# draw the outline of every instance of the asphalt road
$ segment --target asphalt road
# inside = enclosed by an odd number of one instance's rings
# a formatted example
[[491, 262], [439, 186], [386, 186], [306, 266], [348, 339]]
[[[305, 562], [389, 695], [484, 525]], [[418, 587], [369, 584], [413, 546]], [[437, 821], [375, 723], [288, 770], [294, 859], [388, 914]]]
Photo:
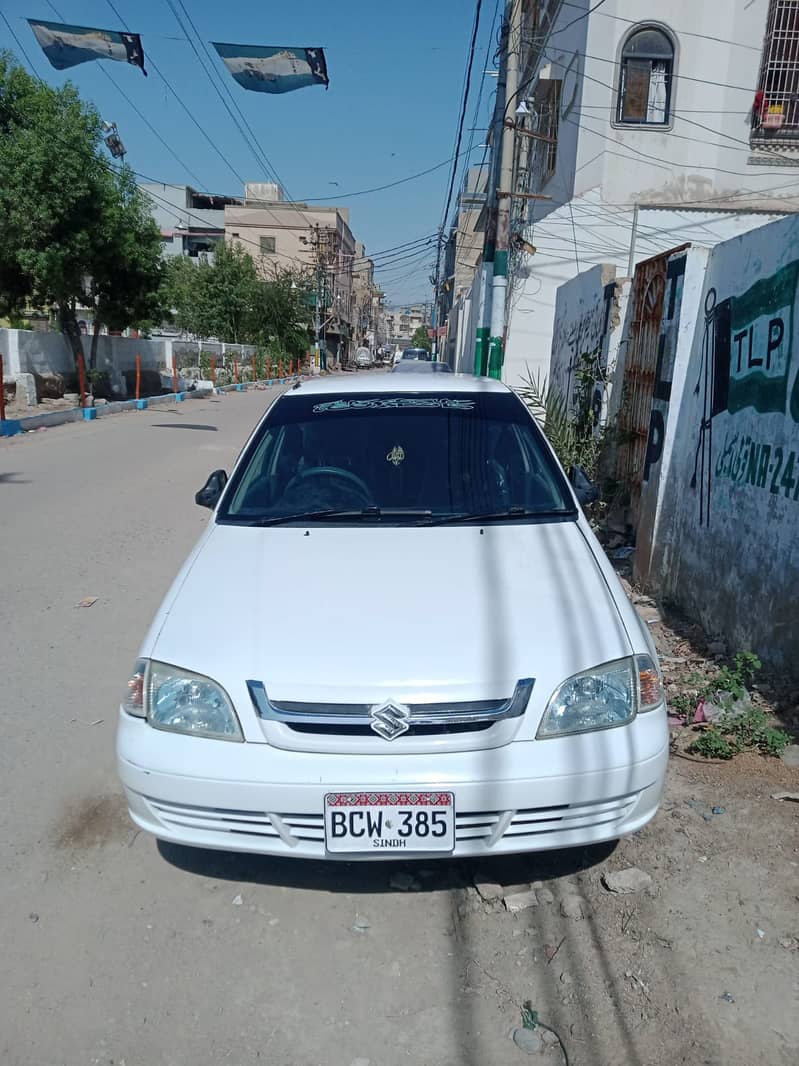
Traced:
[[[572, 1066], [744, 1066], [795, 1062], [796, 1014], [789, 1005], [799, 993], [789, 953], [776, 938], [789, 933], [795, 888], [791, 811], [775, 806], [759, 776], [729, 776], [685, 762], [672, 771], [665, 808], [649, 828], [618, 846], [474, 864], [445, 862], [424, 867], [294, 862], [162, 846], [130, 824], [114, 769], [114, 734], [119, 698], [142, 636], [177, 569], [208, 519], [192, 498], [211, 470], [229, 466], [276, 390], [230, 395], [73, 424], [0, 442], [0, 925], [0, 1066], [401, 1066], [509, 1066], [530, 1060], [553, 1066], [566, 1062], [558, 1048], [531, 1060], [509, 1039], [525, 1001], [562, 1036]], [[474, 879], [527, 888], [539, 879], [537, 905], [513, 915], [498, 902], [482, 903], [471, 883]], [[631, 865], [652, 872], [654, 892], [614, 898], [601, 885], [602, 870]], [[700, 813], [721, 797], [728, 813], [709, 824]], [[233, 623], [219, 618], [219, 640]]]
[[[308, 1064], [481, 1063], [504, 1062], [509, 1047], [505, 1019], [485, 1032], [486, 1048], [480, 1051], [478, 1011], [462, 994], [463, 963], [453, 938], [453, 912], [461, 873], [440, 870], [423, 893], [399, 893], [389, 889], [390, 868], [307, 864], [170, 849], [135, 831], [127, 816], [114, 768], [114, 732], [119, 698], [142, 636], [172, 578], [208, 518], [192, 497], [212, 468], [230, 467], [250, 430], [276, 391], [228, 395], [59, 427], [0, 442], [0, 506], [3, 562], [0, 631], [3, 737], [0, 759], [0, 1060], [5, 1066], [101, 1064]], [[75, 606], [86, 597], [97, 597], [92, 607]]]

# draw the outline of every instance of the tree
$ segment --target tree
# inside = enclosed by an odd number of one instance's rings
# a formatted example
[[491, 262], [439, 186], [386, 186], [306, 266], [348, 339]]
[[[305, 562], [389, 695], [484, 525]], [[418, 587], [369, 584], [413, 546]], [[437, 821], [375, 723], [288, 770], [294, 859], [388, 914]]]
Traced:
[[418, 326], [411, 339], [411, 347], [418, 348], [423, 348], [429, 351], [433, 348], [428, 334], [428, 330], [426, 326]]
[[121, 172], [108, 171], [105, 180], [102, 226], [92, 256], [90, 289], [95, 308], [95, 320], [89, 365], [94, 368], [96, 361], [97, 339], [101, 324], [118, 331], [132, 325], [143, 328], [163, 319], [164, 307], [162, 246], [160, 232], [149, 210], [145, 197], [136, 185], [132, 171], [124, 167]]
[[299, 355], [308, 345], [311, 312], [308, 296], [308, 281], [304, 274], [276, 268], [264, 277], [253, 257], [237, 246], [219, 242], [215, 249], [213, 263], [195, 263], [183, 257], [174, 257], [166, 267], [164, 288], [165, 298], [179, 328], [200, 338], [214, 337], [224, 342], [257, 344], [278, 354]]
[[0, 297], [0, 306], [9, 313], [22, 309], [26, 303], [57, 309], [60, 324], [76, 359], [83, 353], [76, 313], [76, 305], [95, 303], [99, 320], [121, 329], [151, 315], [160, 285], [160, 268], [154, 257], [156, 233], [129, 171], [116, 172], [101, 153], [101, 120], [95, 109], [82, 101], [72, 84], [55, 89], [32, 78], [7, 52], [0, 52]]

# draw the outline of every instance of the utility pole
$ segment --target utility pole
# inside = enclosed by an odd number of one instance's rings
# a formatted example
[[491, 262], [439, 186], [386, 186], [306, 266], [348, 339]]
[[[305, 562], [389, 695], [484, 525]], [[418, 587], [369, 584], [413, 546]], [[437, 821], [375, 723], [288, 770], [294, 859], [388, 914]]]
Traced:
[[440, 293], [441, 254], [443, 235], [443, 231], [440, 229], [438, 234], [436, 264], [434, 280], [434, 299], [432, 311], [433, 345], [432, 343], [432, 362], [437, 361], [438, 353], [438, 317]]
[[488, 372], [492, 314], [492, 290], [496, 247], [498, 188], [504, 113], [506, 105], [506, 81], [509, 25], [509, 12], [512, 0], [506, 0], [501, 33], [498, 80], [491, 126], [491, 151], [486, 184], [486, 222], [480, 283], [474, 357], [474, 375], [486, 376]]
[[510, 13], [506, 43], [506, 72], [504, 102], [502, 106], [502, 130], [497, 212], [497, 228], [492, 285], [490, 334], [488, 358], [488, 373], [491, 378], [501, 379], [504, 359], [504, 339], [506, 323], [506, 304], [513, 167], [515, 136], [515, 120], [506, 116], [510, 106], [515, 100], [518, 88], [522, 22], [522, 0], [510, 0]]

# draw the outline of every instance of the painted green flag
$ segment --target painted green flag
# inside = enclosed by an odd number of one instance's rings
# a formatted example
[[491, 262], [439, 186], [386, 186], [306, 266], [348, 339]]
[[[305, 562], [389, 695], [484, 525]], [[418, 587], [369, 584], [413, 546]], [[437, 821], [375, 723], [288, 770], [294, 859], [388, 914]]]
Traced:
[[730, 357], [729, 386], [727, 410], [734, 413], [751, 406], [759, 412], [786, 412], [788, 385], [791, 368], [794, 327], [794, 306], [799, 268], [799, 261], [794, 261], [769, 277], [760, 279], [743, 294], [730, 299]]

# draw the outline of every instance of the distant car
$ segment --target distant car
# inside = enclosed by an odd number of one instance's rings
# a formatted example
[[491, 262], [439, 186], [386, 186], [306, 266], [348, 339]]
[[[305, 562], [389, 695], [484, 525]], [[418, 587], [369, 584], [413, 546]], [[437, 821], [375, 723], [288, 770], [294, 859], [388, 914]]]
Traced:
[[429, 350], [422, 348], [412, 348], [408, 347], [402, 352], [401, 359], [403, 361], [408, 360], [427, 361], [431, 361], [431, 354]]
[[[480, 858], [563, 847], [579, 848], [631, 834], [650, 822], [660, 802], [669, 755], [669, 734], [661, 675], [651, 634], [632, 606], [583, 513], [573, 471], [571, 484], [529, 409], [507, 386], [486, 377], [355, 375], [299, 383], [270, 405], [228, 476], [215, 470], [195, 499], [214, 513], [155, 617], [125, 689], [118, 720], [118, 765], [131, 815], [138, 827], [175, 844], [312, 859]], [[387, 625], [415, 640], [386, 641]], [[235, 630], [247, 639], [221, 640], [218, 634]]]
[[406, 361], [401, 361], [392, 368], [392, 373], [401, 372], [422, 373], [426, 372], [443, 373], [452, 373], [450, 366], [442, 361], [430, 362], [419, 360], [408, 360]]
[[369, 349], [365, 347], [359, 347], [355, 353], [354, 360], [356, 367], [361, 368], [370, 367], [373, 362], [373, 358]]

